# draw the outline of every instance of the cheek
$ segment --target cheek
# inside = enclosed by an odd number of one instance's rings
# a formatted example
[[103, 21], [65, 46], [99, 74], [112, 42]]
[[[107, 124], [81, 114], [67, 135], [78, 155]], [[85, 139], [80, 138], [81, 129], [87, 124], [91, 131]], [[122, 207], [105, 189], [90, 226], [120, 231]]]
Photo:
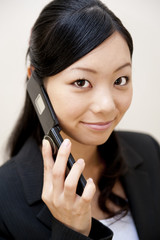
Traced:
[[84, 103], [83, 103], [81, 98], [75, 98], [73, 94], [73, 97], [72, 94], [67, 94], [67, 96], [64, 92], [63, 94], [53, 95], [55, 96], [53, 100], [52, 98], [52, 104], [56, 114], [60, 123], [60, 125], [68, 124], [70, 123], [68, 122], [73, 123], [85, 112], [85, 108]]
[[128, 109], [130, 106], [132, 99], [132, 87], [131, 89], [122, 95], [118, 97], [117, 102], [117, 107], [119, 111], [120, 116], [121, 115], [125, 114], [125, 113]]

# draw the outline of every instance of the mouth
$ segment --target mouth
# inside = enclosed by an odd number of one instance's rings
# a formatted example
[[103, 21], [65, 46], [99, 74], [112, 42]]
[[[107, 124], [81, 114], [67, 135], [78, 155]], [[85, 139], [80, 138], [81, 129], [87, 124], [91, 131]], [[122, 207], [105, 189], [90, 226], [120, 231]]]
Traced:
[[112, 125], [113, 121], [112, 119], [111, 121], [105, 122], [94, 122], [96, 123], [92, 122], [81, 122], [83, 125], [93, 130], [102, 131], [106, 130]]

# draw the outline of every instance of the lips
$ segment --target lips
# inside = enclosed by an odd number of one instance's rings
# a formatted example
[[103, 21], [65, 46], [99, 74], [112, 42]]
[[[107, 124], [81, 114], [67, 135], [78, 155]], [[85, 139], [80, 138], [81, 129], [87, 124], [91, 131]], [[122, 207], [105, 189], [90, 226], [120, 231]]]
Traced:
[[100, 131], [106, 130], [110, 127], [113, 121], [112, 119], [112, 121], [104, 122], [94, 122], [96, 123], [92, 122], [81, 122], [83, 125], [93, 130], [100, 130], [98, 131], [102, 130]]

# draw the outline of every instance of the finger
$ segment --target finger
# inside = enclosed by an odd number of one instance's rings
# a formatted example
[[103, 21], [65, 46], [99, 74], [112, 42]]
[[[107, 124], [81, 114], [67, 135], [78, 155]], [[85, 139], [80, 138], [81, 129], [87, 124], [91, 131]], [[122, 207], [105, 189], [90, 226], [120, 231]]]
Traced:
[[48, 195], [52, 190], [52, 171], [54, 164], [53, 158], [52, 155], [52, 150], [49, 141], [44, 139], [42, 142], [42, 152], [44, 167], [44, 174], [43, 179], [44, 177], [43, 183], [43, 185], [42, 198], [44, 202], [48, 197]]
[[55, 194], [59, 194], [63, 191], [65, 175], [68, 158], [71, 150], [71, 143], [69, 139], [65, 139], [61, 145], [58, 151], [58, 152], [54, 166], [52, 173], [53, 175], [53, 185]]
[[64, 185], [64, 196], [65, 198], [71, 200], [69, 201], [74, 200], [75, 196], [78, 183], [78, 182], [83, 170], [84, 170], [85, 164], [84, 160], [82, 159], [78, 159], [80, 160], [77, 160], [71, 169], [67, 177], [66, 178]]
[[47, 172], [47, 170], [51, 170], [53, 167], [54, 163], [52, 155], [52, 149], [50, 144], [48, 140], [44, 139], [43, 138], [42, 145], [42, 153], [44, 165], [44, 168]]
[[84, 189], [83, 193], [81, 197], [81, 203], [85, 206], [86, 204], [86, 206], [91, 203], [92, 200], [96, 191], [96, 187], [94, 183], [92, 178], [89, 178], [87, 181], [87, 183]]

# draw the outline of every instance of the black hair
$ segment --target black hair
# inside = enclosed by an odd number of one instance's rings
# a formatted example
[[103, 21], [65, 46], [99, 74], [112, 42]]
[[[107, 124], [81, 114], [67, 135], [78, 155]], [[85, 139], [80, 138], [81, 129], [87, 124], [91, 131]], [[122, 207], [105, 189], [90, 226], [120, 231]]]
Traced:
[[[114, 32], [118, 32], [125, 39], [130, 51], [132, 57], [133, 45], [131, 36], [120, 20], [116, 17], [114, 13], [107, 8], [101, 1], [97, 0], [54, 0], [49, 3], [42, 11], [36, 21], [32, 29], [27, 53], [30, 63], [36, 74], [40, 79], [44, 79], [45, 77], [52, 76], [62, 71], [98, 46], [106, 39], [111, 36]], [[8, 146], [10, 149], [10, 156], [13, 156], [17, 154], [25, 142], [30, 136], [34, 137], [38, 144], [40, 145], [43, 137], [43, 132], [30, 100], [27, 93], [26, 94], [25, 104], [20, 117], [10, 139]], [[117, 163], [119, 167], [117, 176], [113, 173], [114, 176], [111, 185], [112, 187], [117, 178], [122, 172], [123, 161], [115, 160], [114, 165]], [[111, 186], [107, 196], [107, 197], [111, 194]], [[112, 139], [116, 139], [112, 133]], [[106, 212], [110, 210], [102, 209]], [[112, 149], [114, 148], [115, 144], [113, 144]]]

